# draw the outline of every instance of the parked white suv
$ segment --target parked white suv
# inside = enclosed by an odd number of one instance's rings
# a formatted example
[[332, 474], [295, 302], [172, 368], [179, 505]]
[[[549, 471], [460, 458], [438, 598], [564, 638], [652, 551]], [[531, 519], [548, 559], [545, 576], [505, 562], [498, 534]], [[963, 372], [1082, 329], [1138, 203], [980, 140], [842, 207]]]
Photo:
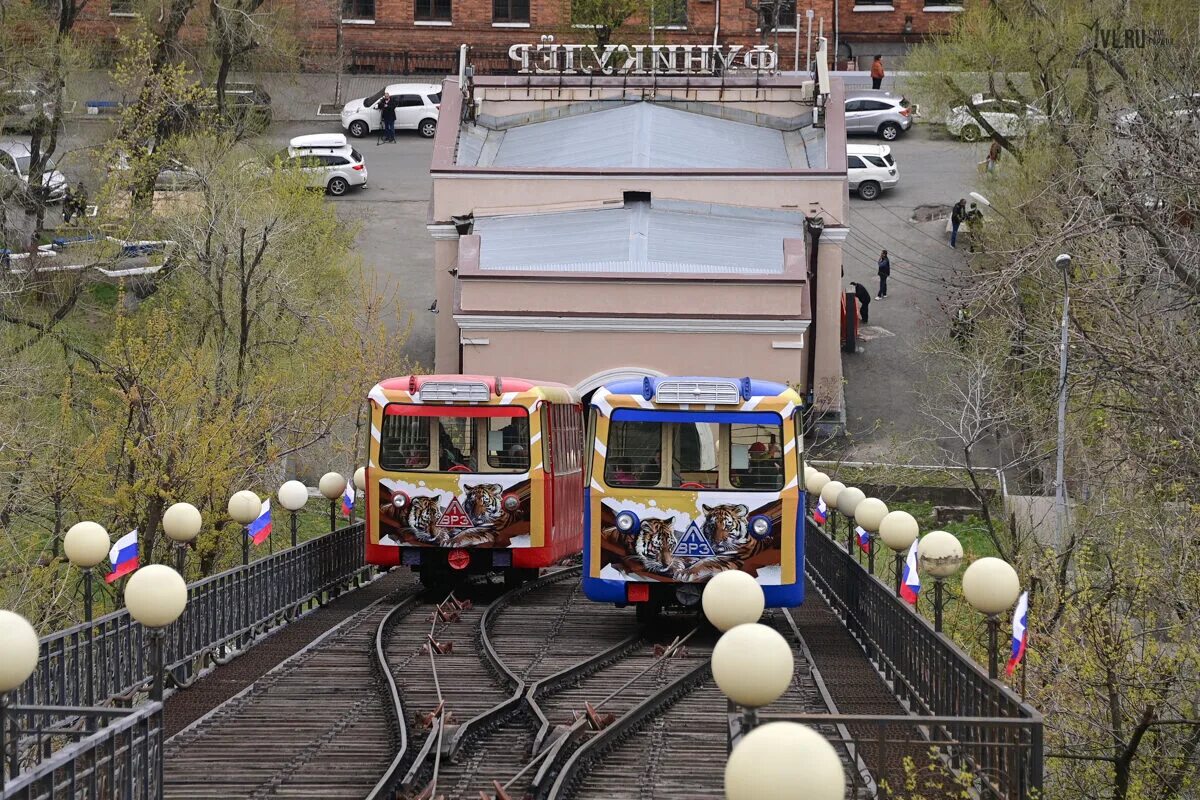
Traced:
[[[1037, 128], [1046, 124], [1048, 118], [1040, 109], [1017, 101], [998, 98], [987, 98], [980, 93], [971, 98], [971, 105], [994, 130], [1006, 137], [1022, 137], [1028, 135]], [[984, 137], [984, 131], [965, 105], [951, 110], [946, 120], [946, 126], [948, 133], [965, 141], [974, 142]]]
[[288, 149], [278, 157], [283, 166], [296, 167], [309, 178], [309, 184], [315, 188], [325, 189], [330, 195], [339, 196], [345, 195], [349, 188], [366, 186], [368, 176], [363, 156], [348, 144], [345, 136], [341, 134], [314, 134], [295, 137], [290, 140]]
[[[30, 178], [31, 153], [26, 143], [15, 140], [2, 140], [0, 144], [0, 173], [7, 173], [28, 186]], [[67, 178], [56, 169], [52, 161], [47, 163], [42, 178], [42, 184], [48, 191], [48, 201], [54, 203], [64, 199], [67, 188]]]
[[890, 145], [871, 145], [847, 144], [847, 160], [849, 187], [851, 191], [855, 191], [862, 200], [876, 200], [882, 191], [895, 187], [900, 179], [898, 168], [892, 155]]
[[341, 126], [354, 137], [360, 138], [382, 128], [381, 113], [375, 106], [386, 92], [396, 100], [396, 130], [417, 130], [424, 138], [431, 138], [435, 135], [441, 100], [441, 86], [434, 84], [392, 84], [365, 98], [353, 100], [346, 104], [341, 113]]

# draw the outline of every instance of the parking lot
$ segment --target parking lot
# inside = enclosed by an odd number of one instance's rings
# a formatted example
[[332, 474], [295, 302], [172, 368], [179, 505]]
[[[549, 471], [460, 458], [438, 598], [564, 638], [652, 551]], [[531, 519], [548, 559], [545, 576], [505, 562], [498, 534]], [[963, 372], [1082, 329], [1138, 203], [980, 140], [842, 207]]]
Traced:
[[[888, 249], [893, 268], [888, 299], [873, 302], [858, 353], [845, 355], [847, 422], [854, 457], [867, 458], [890, 446], [917, 423], [915, 387], [924, 371], [917, 348], [920, 338], [932, 327], [948, 324], [938, 302], [948, 296], [947, 279], [965, 267], [963, 248], [951, 250], [944, 230], [946, 209], [973, 189], [987, 195], [986, 181], [976, 166], [984, 157], [985, 146], [951, 140], [940, 126], [920, 123], [891, 145], [902, 177], [899, 185], [871, 203], [851, 197], [850, 236], [845, 247], [844, 282], [859, 281], [876, 293], [875, 263], [881, 249]], [[328, 202], [341, 221], [358, 227], [358, 256], [380, 289], [392, 292], [400, 316], [412, 314], [412, 332], [402, 354], [429, 367], [433, 350], [433, 243], [424, 227], [431, 188], [429, 168], [433, 142], [412, 132], [398, 132], [396, 144], [380, 144], [375, 136], [352, 141], [365, 157], [370, 178], [367, 187]], [[103, 141], [109, 128], [106, 122], [70, 122], [60, 160], [72, 183], [80, 177], [90, 149]], [[283, 146], [297, 134], [340, 131], [336, 119], [319, 122], [283, 122], [272, 125], [262, 139], [272, 146]], [[918, 211], [940, 217], [927, 222], [912, 222]], [[880, 143], [872, 137], [854, 137], [856, 143]]]

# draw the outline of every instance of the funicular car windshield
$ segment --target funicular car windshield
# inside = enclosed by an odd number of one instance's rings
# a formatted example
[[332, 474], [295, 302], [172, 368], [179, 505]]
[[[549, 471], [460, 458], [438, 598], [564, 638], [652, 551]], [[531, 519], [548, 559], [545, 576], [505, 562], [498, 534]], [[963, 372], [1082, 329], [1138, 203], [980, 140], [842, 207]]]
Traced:
[[[398, 472], [525, 473], [530, 469], [529, 413], [521, 407], [489, 407], [490, 416], [459, 416], [441, 413], [445, 410], [391, 404], [385, 411], [380, 436], [379, 463], [382, 470]], [[420, 409], [408, 414], [402, 409]]]
[[780, 416], [767, 412], [666, 412], [617, 409], [609, 429], [605, 465], [605, 483], [613, 487], [644, 487], [741, 491], [780, 491], [783, 486], [783, 430]]

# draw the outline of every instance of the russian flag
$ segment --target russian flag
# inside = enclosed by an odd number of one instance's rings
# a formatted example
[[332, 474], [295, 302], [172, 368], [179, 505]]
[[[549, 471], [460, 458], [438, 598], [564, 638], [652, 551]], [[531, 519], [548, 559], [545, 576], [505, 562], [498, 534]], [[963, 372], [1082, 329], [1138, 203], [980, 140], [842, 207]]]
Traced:
[[139, 565], [138, 546], [138, 531], [134, 529], [116, 541], [110, 550], [109, 557], [112, 567], [111, 573], [106, 576], [106, 582], [110, 584], [138, 569]]
[[352, 516], [355, 503], [355, 488], [353, 480], [348, 480], [342, 498], [342, 515], [348, 518]]
[[900, 588], [901, 597], [912, 605], [916, 605], [920, 587], [920, 580], [917, 570], [917, 562], [918, 542], [914, 540], [908, 553], [904, 567], [902, 580]]
[[247, 527], [246, 535], [251, 537], [254, 544], [259, 545], [269, 536], [272, 530], [272, 524], [270, 506], [270, 498], [263, 501], [260, 516]]
[[813, 515], [816, 522], [823, 525], [827, 521], [828, 511], [828, 507], [823, 498], [819, 498]]
[[1011, 655], [1006, 668], [1006, 675], [1011, 675], [1023, 658], [1026, 650], [1028, 634], [1027, 629], [1028, 601], [1028, 592], [1023, 592], [1020, 596], [1016, 605], [1012, 623], [1012, 640]]
[[858, 546], [864, 553], [868, 553], [870, 549], [870, 533], [860, 526], [856, 526], [855, 530]]

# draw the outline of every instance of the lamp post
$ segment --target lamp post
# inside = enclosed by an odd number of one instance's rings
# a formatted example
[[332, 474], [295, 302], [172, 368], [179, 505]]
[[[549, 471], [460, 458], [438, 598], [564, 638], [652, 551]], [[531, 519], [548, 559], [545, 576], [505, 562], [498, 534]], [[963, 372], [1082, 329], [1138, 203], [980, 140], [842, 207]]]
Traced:
[[339, 473], [329, 472], [322, 476], [319, 482], [319, 491], [329, 502], [329, 514], [330, 532], [336, 531], [336, 504], [345, 490], [347, 483], [346, 478]]
[[943, 625], [943, 611], [944, 607], [943, 586], [944, 580], [955, 573], [961, 565], [963, 558], [963, 550], [960, 542], [951, 533], [940, 530], [934, 530], [922, 537], [918, 545], [918, 563], [923, 572], [934, 577], [934, 623], [935, 631], [941, 633]]
[[820, 497], [826, 504], [829, 517], [824, 531], [832, 538], [836, 538], [836, 518], [837, 500], [841, 492], [846, 488], [844, 484], [838, 481], [830, 480], [823, 487], [820, 492]]
[[15, 777], [19, 770], [16, 731], [12, 737], [12, 753], [8, 751], [7, 694], [24, 684], [36, 668], [40, 649], [38, 637], [30, 623], [20, 615], [0, 609], [0, 791], [9, 777]]
[[841, 761], [833, 746], [820, 734], [810, 727], [795, 722], [777, 721], [758, 727], [743, 737], [728, 758], [724, 779], [726, 800], [794, 800], [799, 797], [809, 800], [845, 800], [845, 778]]
[[97, 523], [90, 521], [84, 521], [76, 524], [69, 529], [64, 539], [64, 551], [69, 561], [83, 571], [84, 609], [84, 618], [87, 625], [85, 659], [87, 675], [85, 683], [85, 704], [89, 707], [95, 706], [94, 671], [93, 585], [93, 569], [108, 556], [111, 543], [109, 533]]
[[176, 555], [176, 561], [175, 570], [183, 576], [188, 545], [196, 538], [202, 528], [202, 518], [198, 509], [190, 503], [183, 502], [173, 504], [164, 512], [162, 523], [166, 536], [175, 543]]
[[277, 493], [278, 500], [282, 506], [290, 512], [290, 523], [291, 545], [294, 549], [298, 543], [297, 514], [305, 505], [308, 499], [308, 488], [298, 480], [290, 480], [281, 485]]
[[855, 487], [848, 487], [838, 494], [837, 509], [846, 519], [848, 527], [847, 554], [853, 555], [854, 523], [855, 512], [858, 506], [865, 498], [865, 493]]
[[[232, 495], [228, 503], [227, 510], [230, 516], [244, 528], [260, 516], [262, 509], [262, 502], [254, 492], [243, 490]], [[249, 538], [243, 529], [242, 534], [242, 565], [246, 566], [249, 562]]]
[[721, 691], [735, 704], [743, 708], [742, 723], [737, 739], [751, 731], [757, 723], [757, 709], [774, 701], [785, 692], [792, 679], [794, 668], [794, 660], [790, 645], [776, 630], [760, 623], [747, 623], [735, 626], [723, 633], [713, 650], [711, 661], [713, 677]]
[[896, 595], [900, 597], [900, 588], [902, 577], [901, 571], [904, 552], [908, 550], [919, 534], [919, 525], [913, 516], [906, 512], [897, 510], [889, 513], [881, 520], [879, 528], [880, 537], [886, 546], [893, 550], [894, 554], [895, 589]]
[[723, 633], [739, 625], [757, 622], [761, 617], [765, 607], [765, 596], [761, 586], [748, 573], [738, 570], [730, 570], [718, 574], [708, 581], [702, 592], [702, 606], [705, 616], [712, 625]]
[[989, 677], [994, 680], [998, 677], [997, 658], [999, 614], [1010, 608], [1017, 600], [1020, 590], [1019, 579], [1015, 570], [1010, 564], [998, 558], [986, 557], [975, 561], [966, 569], [962, 580], [963, 592], [969, 604], [987, 617], [988, 633], [988, 661]]
[[887, 515], [889, 511], [885, 503], [877, 498], [870, 497], [860, 502], [855, 512], [855, 522], [869, 533], [868, 546], [868, 572], [874, 576], [875, 541], [879, 531], [882, 521]]
[[186, 606], [187, 600], [187, 585], [177, 571], [165, 565], [151, 564], [136, 571], [130, 579], [125, 590], [125, 602], [131, 616], [147, 630], [151, 641], [151, 658], [152, 680], [150, 695], [151, 701], [161, 701], [163, 697], [163, 629], [176, 621]]
[[821, 492], [825, 485], [829, 483], [830, 479], [828, 475], [820, 471], [811, 468], [812, 472], [806, 473], [805, 480], [805, 487], [809, 498], [819, 497]]
[[1059, 386], [1057, 421], [1057, 438], [1055, 496], [1056, 522], [1055, 527], [1055, 552], [1061, 556], [1063, 552], [1066, 511], [1066, 503], [1064, 479], [1065, 445], [1065, 432], [1067, 405], [1067, 400], [1069, 301], [1069, 276], [1072, 259], [1071, 255], [1064, 253], [1056, 257], [1055, 266], [1062, 272], [1064, 285], [1062, 317], [1060, 331]]

